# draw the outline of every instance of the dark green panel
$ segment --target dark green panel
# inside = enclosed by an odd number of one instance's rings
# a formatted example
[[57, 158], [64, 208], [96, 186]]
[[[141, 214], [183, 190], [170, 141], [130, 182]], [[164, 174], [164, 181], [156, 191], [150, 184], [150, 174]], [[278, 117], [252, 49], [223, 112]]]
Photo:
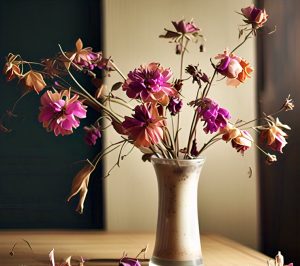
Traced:
[[[16, 107], [17, 118], [12, 120], [7, 124], [14, 130], [9, 134], [0, 133], [0, 228], [103, 228], [103, 222], [102, 171], [100, 167], [91, 179], [91, 188], [86, 202], [84, 215], [75, 214], [76, 200], [70, 204], [66, 203], [72, 180], [77, 171], [84, 165], [79, 160], [93, 157], [101, 148], [101, 144], [91, 149], [83, 141], [83, 126], [91, 123], [95, 118], [96, 114], [91, 111], [87, 112], [89, 119], [82, 120], [80, 128], [73, 135], [61, 137], [55, 137], [53, 133], [47, 133], [38, 121], [39, 97], [33, 93], [24, 98]], [[79, 36], [86, 45], [94, 47], [96, 51], [101, 49], [101, 19], [100, 15], [101, 2], [97, 0], [11, 0], [0, 2], [0, 33], [1, 37], [0, 50], [1, 68], [4, 64], [4, 57], [10, 52], [21, 55], [25, 60], [32, 61], [54, 55], [59, 51], [57, 44], [59, 43], [67, 50], [74, 49], [75, 42]], [[8, 84], [1, 74], [0, 83], [0, 114], [4, 113], [22, 93], [15, 80]], [[93, 88], [87, 81], [81, 80], [86, 87], [90, 89]]]

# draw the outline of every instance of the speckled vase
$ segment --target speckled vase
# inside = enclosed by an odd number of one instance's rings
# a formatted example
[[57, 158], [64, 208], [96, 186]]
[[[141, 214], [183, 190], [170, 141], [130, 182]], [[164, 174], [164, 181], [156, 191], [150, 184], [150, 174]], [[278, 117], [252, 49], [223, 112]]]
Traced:
[[203, 266], [199, 229], [197, 201], [198, 183], [203, 164], [204, 164], [204, 158], [189, 160], [179, 160], [156, 158], [152, 158], [152, 162], [157, 176], [159, 201], [158, 206], [158, 216], [154, 251], [149, 265], [158, 266]]

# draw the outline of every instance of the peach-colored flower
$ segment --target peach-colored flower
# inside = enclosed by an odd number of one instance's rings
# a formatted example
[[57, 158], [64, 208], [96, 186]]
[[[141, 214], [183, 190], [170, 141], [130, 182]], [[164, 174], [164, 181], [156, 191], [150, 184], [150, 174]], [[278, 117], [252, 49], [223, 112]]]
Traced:
[[236, 149], [238, 151], [236, 152], [241, 152], [242, 154], [252, 146], [252, 142], [254, 141], [250, 134], [246, 130], [242, 130], [237, 128], [230, 124], [229, 124], [224, 128], [219, 131], [222, 135], [222, 139], [226, 141], [227, 142], [231, 141], [232, 147]]
[[16, 77], [21, 77], [22, 75], [21, 76], [21, 71], [18, 65], [11, 62], [7, 62], [4, 67], [3, 71], [4, 75], [6, 75], [7, 80], [9, 81], [15, 78]]
[[272, 149], [276, 151], [278, 151], [282, 153], [282, 149], [287, 143], [286, 138], [288, 135], [281, 128], [290, 129], [290, 127], [281, 123], [278, 118], [277, 118], [275, 122], [270, 122], [269, 126], [265, 128], [261, 128], [261, 139], [266, 142], [267, 145]]
[[245, 60], [240, 57], [235, 55], [231, 53], [226, 49], [223, 54], [218, 54], [215, 58], [215, 59], [219, 59], [220, 61], [217, 65], [216, 69], [219, 73], [228, 78], [227, 81], [227, 85], [233, 86], [237, 87], [240, 84], [244, 82], [246, 78], [250, 78], [250, 74], [253, 70], [249, 63]]

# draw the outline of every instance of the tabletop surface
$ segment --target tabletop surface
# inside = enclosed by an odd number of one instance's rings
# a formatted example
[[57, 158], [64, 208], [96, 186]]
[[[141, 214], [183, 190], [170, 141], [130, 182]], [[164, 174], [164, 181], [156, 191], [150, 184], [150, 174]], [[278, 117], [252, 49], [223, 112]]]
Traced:
[[[80, 261], [82, 256], [86, 261], [83, 266], [110, 265], [118, 265], [118, 261], [122, 257], [123, 253], [127, 253], [128, 257], [135, 257], [144, 248], [148, 245], [148, 250], [146, 254], [146, 259], [150, 258], [153, 248], [155, 238], [153, 234], [121, 233], [115, 233], [95, 231], [15, 231], [4, 230], [6, 231], [0, 231], [0, 266], [36, 266], [49, 265], [49, 252], [54, 248], [56, 262], [60, 264], [67, 257], [72, 256], [72, 266], [80, 265]], [[217, 235], [207, 234], [201, 235], [202, 252], [205, 266], [267, 266], [268, 257], [260, 253], [228, 239]], [[148, 265], [147, 260], [141, 265]]]

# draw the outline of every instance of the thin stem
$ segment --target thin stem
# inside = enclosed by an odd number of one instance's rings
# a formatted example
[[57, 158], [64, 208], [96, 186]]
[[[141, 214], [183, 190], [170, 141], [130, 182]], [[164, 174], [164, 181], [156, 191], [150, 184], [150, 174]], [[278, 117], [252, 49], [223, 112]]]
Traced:
[[222, 134], [219, 133], [217, 134], [211, 138], [208, 142], [204, 144], [202, 148], [200, 149], [199, 154], [200, 154], [208, 147], [214, 143], [215, 143], [215, 140], [217, 141], [221, 139], [220, 137], [220, 139], [216, 139], [216, 138]]
[[125, 76], [117, 66], [118, 65], [114, 64], [112, 60], [109, 60], [109, 61], [113, 67], [124, 80], [125, 82], [127, 80], [126, 76]]
[[236, 50], [244, 44], [253, 32], [253, 28], [245, 37], [243, 41], [236, 47], [230, 52], [232, 53], [236, 51]]

